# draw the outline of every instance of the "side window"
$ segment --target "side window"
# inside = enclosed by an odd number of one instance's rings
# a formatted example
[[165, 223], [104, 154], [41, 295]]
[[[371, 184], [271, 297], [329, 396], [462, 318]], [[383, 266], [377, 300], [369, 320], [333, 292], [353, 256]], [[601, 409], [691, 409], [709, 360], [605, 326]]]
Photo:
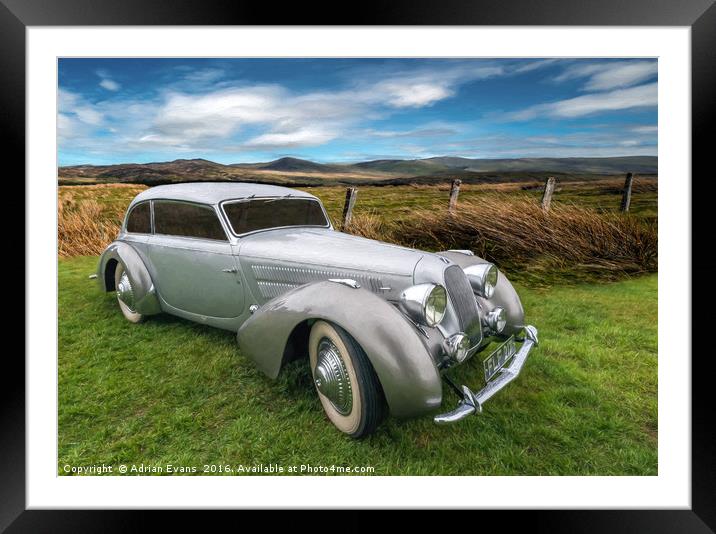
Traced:
[[214, 209], [208, 206], [174, 201], [154, 201], [154, 222], [156, 234], [191, 237], [227, 241], [226, 235]]
[[132, 233], [140, 233], [147, 234], [151, 233], [151, 221], [150, 202], [143, 202], [133, 207], [127, 219], [126, 230]]

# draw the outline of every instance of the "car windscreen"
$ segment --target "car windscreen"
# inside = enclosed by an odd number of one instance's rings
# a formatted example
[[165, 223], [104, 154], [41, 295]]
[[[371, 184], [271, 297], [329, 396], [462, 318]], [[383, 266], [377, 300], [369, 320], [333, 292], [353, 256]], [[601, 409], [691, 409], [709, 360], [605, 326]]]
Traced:
[[270, 199], [255, 199], [223, 203], [224, 210], [234, 233], [238, 235], [260, 230], [282, 227], [297, 226], [318, 226], [325, 227], [329, 225], [319, 202], [313, 199], [299, 198], [272, 198]]

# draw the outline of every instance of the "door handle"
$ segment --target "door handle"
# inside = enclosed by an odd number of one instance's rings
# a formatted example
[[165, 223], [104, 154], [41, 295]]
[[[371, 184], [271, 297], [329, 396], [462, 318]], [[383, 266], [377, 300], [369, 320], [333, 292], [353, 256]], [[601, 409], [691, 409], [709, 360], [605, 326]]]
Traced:
[[235, 268], [226, 268], [221, 270], [223, 271], [221, 272], [230, 273], [237, 273], [237, 269]]

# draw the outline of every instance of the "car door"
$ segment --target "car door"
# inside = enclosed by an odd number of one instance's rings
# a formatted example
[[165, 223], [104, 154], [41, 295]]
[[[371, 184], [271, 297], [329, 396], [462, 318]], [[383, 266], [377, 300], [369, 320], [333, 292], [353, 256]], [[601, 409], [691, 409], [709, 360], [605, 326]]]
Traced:
[[149, 242], [149, 253], [155, 273], [157, 291], [166, 304], [181, 311], [202, 316], [225, 318], [234, 318], [241, 314], [244, 304], [244, 297], [240, 278], [237, 271], [237, 262], [232, 252], [232, 248], [214, 207], [197, 203], [168, 200], [153, 200], [154, 233]]

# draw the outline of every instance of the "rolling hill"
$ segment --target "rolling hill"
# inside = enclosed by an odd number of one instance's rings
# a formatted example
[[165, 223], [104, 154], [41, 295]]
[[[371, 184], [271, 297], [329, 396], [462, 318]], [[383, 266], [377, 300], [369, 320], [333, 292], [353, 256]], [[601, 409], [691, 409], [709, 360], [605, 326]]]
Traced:
[[250, 164], [240, 163], [229, 165], [235, 168], [250, 168], [260, 170], [286, 172], [305, 172], [314, 173], [343, 172], [344, 168], [339, 165], [323, 164], [297, 158], [289, 157], [285, 157], [265, 163], [260, 163]]
[[245, 181], [299, 185], [318, 185], [334, 183], [370, 183], [374, 184], [431, 183], [457, 178], [471, 183], [522, 181], [540, 179], [549, 174], [557, 175], [563, 180], [619, 175], [629, 172], [645, 175], [656, 175], [658, 171], [658, 159], [654, 156], [630, 156], [601, 158], [527, 158], [505, 159], [475, 159], [456, 157], [438, 157], [411, 160], [385, 159], [346, 164], [327, 164], [289, 157], [262, 163], [238, 163], [226, 165], [203, 159], [179, 159], [168, 162], [142, 163], [127, 163], [112, 165], [84, 165], [60, 167], [57, 172], [60, 183], [69, 184], [117, 182], [155, 184], [188, 181]]
[[566, 173], [602, 174], [607, 175], [628, 172], [648, 174], [657, 174], [657, 157], [651, 156], [630, 156], [628, 157], [587, 158], [528, 158], [506, 159], [474, 159], [450, 157], [438, 157], [425, 160], [440, 166], [472, 172], [543, 172]]

